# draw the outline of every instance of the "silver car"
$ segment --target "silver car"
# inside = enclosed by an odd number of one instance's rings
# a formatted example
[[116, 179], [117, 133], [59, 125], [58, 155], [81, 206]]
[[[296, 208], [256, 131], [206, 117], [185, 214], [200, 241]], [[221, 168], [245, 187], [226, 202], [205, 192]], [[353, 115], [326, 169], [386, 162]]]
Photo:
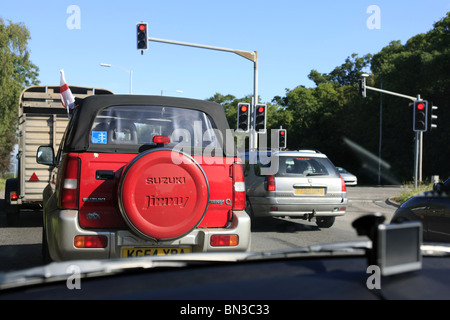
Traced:
[[357, 177], [345, 169], [341, 167], [336, 167], [338, 171], [344, 180], [346, 185], [349, 186], [353, 186], [357, 185]]
[[345, 215], [348, 202], [345, 183], [335, 167], [325, 154], [311, 150], [301, 150], [299, 151], [290, 151], [247, 153], [242, 157], [246, 159], [244, 167], [246, 188], [247, 204], [246, 210], [254, 217], [270, 216], [299, 218], [311, 220], [315, 218], [316, 224], [322, 228], [330, 228], [334, 223], [335, 217]]

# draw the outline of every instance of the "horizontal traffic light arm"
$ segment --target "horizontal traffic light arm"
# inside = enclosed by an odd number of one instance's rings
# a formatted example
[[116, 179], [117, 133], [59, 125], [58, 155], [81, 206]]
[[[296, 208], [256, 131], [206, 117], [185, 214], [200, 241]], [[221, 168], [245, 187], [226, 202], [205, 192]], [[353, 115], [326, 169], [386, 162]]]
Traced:
[[251, 61], [256, 63], [257, 61], [257, 52], [246, 51], [234, 49], [225, 48], [206, 45], [190, 43], [171, 40], [162, 39], [154, 38], [149, 37], [148, 39], [149, 41], [165, 43], [178, 45], [194, 47], [207, 49], [220, 51], [231, 52], [239, 55]]
[[398, 93], [390, 91], [377, 88], [373, 87], [372, 87], [365, 85], [365, 87], [366, 89], [379, 92], [392, 95], [409, 99], [413, 101], [419, 100], [415, 97], [414, 97]]

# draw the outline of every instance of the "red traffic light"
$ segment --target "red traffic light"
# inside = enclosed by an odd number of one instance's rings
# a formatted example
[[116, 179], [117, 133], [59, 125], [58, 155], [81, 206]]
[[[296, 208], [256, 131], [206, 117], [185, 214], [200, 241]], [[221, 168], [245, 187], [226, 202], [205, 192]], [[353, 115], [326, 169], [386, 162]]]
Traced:
[[286, 149], [287, 145], [287, 130], [285, 129], [279, 129], [278, 132], [278, 148], [282, 149]]
[[266, 131], [266, 113], [267, 109], [265, 104], [258, 104], [256, 105], [255, 106], [254, 125], [254, 129], [255, 129], [257, 133], [265, 133]]
[[137, 49], [140, 50], [148, 50], [148, 24], [144, 22], [140, 22], [136, 24], [137, 28]]
[[246, 103], [240, 103], [239, 102], [237, 112], [238, 110], [237, 121], [237, 130], [241, 132], [248, 132], [250, 128], [250, 104]]
[[423, 132], [427, 131], [428, 123], [428, 101], [424, 100], [419, 100], [421, 101], [415, 101], [414, 103], [413, 124], [413, 131], [416, 132]]

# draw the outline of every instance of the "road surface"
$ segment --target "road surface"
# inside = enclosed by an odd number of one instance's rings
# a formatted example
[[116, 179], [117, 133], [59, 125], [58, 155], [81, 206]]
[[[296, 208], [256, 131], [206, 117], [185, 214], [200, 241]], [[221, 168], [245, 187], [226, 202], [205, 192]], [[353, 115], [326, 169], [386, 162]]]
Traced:
[[[252, 223], [252, 251], [262, 251], [292, 248], [320, 243], [325, 243], [356, 240], [362, 238], [357, 236], [356, 232], [351, 226], [352, 221], [363, 214], [378, 212], [385, 214], [387, 223], [396, 209], [394, 205], [388, 203], [387, 199], [402, 192], [399, 187], [347, 187], [349, 202], [348, 209], [345, 216], [336, 218], [335, 224], [330, 229], [321, 229], [317, 227], [314, 221], [309, 222], [304, 220], [292, 219], [270, 218], [258, 219]], [[29, 211], [21, 213], [21, 224], [17, 227], [9, 227], [6, 223], [6, 218], [3, 208], [3, 199], [0, 199], [0, 272], [22, 269], [42, 265], [41, 253], [42, 233], [42, 211]], [[4, 192], [0, 190], [0, 197], [4, 197]]]

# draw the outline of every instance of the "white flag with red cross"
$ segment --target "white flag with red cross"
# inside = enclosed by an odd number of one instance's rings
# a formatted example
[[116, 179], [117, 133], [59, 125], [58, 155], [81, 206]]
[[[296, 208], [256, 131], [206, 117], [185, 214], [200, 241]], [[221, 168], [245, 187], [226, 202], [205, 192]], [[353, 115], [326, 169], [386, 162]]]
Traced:
[[68, 114], [69, 114], [69, 110], [74, 108], [75, 106], [75, 99], [69, 87], [66, 82], [64, 72], [64, 70], [60, 70], [61, 75], [60, 82], [60, 87], [61, 101]]

